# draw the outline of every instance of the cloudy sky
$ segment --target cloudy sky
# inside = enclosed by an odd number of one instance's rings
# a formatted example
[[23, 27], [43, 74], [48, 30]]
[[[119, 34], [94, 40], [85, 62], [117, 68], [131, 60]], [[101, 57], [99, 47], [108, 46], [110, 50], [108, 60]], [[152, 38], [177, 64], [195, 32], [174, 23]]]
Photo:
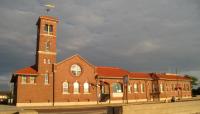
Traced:
[[26, 67], [34, 64], [34, 60], [36, 43], [36, 21], [40, 15], [46, 15], [43, 5], [49, 2], [55, 4], [55, 7], [49, 14], [59, 18], [57, 37], [58, 62], [77, 53], [86, 58], [91, 63], [98, 66], [118, 66], [126, 69], [130, 71], [157, 72], [175, 72], [177, 67], [179, 73], [193, 75], [200, 78], [200, 0], [0, 0], [0, 73], [0, 90], [4, 90], [8, 89], [8, 83], [13, 72], [20, 68]]

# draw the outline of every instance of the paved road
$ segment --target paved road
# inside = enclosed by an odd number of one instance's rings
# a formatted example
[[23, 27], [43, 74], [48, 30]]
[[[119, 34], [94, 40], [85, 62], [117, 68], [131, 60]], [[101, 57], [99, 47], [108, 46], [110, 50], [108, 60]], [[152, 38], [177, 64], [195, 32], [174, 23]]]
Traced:
[[71, 109], [36, 109], [39, 113], [40, 114], [107, 114], [107, 108], [105, 107], [93, 107], [91, 108], [85, 108]]

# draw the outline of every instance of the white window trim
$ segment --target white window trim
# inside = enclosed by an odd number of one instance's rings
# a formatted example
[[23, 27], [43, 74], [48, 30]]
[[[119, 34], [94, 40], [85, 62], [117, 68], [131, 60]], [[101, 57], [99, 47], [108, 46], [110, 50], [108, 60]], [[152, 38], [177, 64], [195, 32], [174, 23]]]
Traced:
[[[47, 30], [46, 32], [46, 30], [44, 31], [48, 34], [52, 34], [53, 32], [53, 25], [49, 25], [49, 24], [45, 24], [44, 26], [46, 27], [46, 25], [47, 25]], [[52, 32], [50, 32], [50, 26], [52, 26]]]
[[51, 64], [51, 60], [49, 58], [47, 61], [47, 64]]
[[[62, 93], [65, 94], [69, 94], [69, 83], [65, 81], [66, 82], [63, 82], [62, 87]], [[67, 84], [67, 92], [65, 92], [63, 91], [64, 89], [64, 83], [68, 83]]]
[[[30, 84], [35, 84], [36, 77], [32, 76], [30, 76], [29, 80], [30, 78]], [[32, 79], [33, 77], [33, 81]]]
[[46, 64], [46, 59], [44, 57], [43, 63]]
[[144, 85], [144, 84], [139, 85], [141, 86], [141, 93], [144, 93], [145, 92]]
[[[46, 74], [44, 76], [44, 84], [47, 85], [49, 84], [49, 76], [50, 75]], [[47, 78], [46, 79], [46, 77], [47, 77]]]
[[[80, 92], [80, 85], [77, 81], [73, 83], [73, 90], [73, 94], [79, 94]], [[78, 91], [76, 92], [74, 91], [75, 89], [75, 84], [79, 84], [77, 85], [78, 89], [76, 88]]]
[[163, 90], [163, 85], [164, 84], [160, 83], [160, 91], [162, 94]]
[[[73, 66], [72, 64], [70, 70], [73, 75], [76, 76], [80, 76], [82, 72], [82, 70], [81, 66], [77, 64], [73, 64]], [[74, 71], [75, 73], [76, 74], [73, 73]], [[80, 73], [79, 74], [79, 72], [80, 72]]]
[[[88, 82], [85, 82], [83, 85], [83, 92], [86, 94], [90, 93], [90, 86]], [[88, 88], [87, 89], [87, 93], [85, 90], [85, 84], [87, 84]]]
[[[135, 83], [134, 85], [134, 93], [138, 93], [138, 84]], [[135, 90], [136, 88], [137, 90], [136, 92]]]
[[[27, 77], [23, 75], [21, 77], [21, 84], [26, 84], [27, 82]], [[23, 79], [24, 77], [25, 81]]]

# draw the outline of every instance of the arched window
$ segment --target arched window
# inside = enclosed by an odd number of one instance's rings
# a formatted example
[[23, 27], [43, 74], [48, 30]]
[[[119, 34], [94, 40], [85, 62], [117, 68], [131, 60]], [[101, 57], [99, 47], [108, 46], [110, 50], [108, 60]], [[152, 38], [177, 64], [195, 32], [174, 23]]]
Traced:
[[89, 85], [86, 81], [84, 84], [84, 93], [89, 93]]
[[63, 82], [63, 94], [67, 94], [69, 89], [69, 85], [68, 82]]
[[74, 82], [73, 84], [74, 88], [74, 91], [72, 92], [76, 93], [74, 94], [79, 93], [79, 83], [78, 82]]
[[138, 84], [135, 83], [134, 86], [134, 92], [137, 93], [138, 91]]
[[144, 90], [144, 84], [141, 84], [141, 91], [143, 94]]
[[51, 64], [51, 60], [49, 58], [47, 61], [48, 64]]
[[160, 92], [163, 92], [163, 84], [161, 82], [160, 87]]
[[123, 92], [122, 88], [122, 84], [118, 83], [113, 83], [112, 85], [113, 93], [119, 93]]
[[43, 62], [44, 62], [45, 65], [47, 63], [45, 58]]

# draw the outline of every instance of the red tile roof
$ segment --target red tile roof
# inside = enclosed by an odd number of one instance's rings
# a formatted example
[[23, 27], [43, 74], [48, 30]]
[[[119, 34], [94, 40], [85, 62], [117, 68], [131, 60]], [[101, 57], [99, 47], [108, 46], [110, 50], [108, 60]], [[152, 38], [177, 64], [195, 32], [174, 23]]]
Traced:
[[129, 74], [129, 72], [123, 69], [116, 67], [105, 67], [99, 66], [101, 67], [96, 67], [96, 71], [98, 76], [102, 76], [115, 77], [122, 77]]
[[160, 79], [165, 79], [178, 80], [186, 80], [190, 79], [183, 76], [176, 74], [167, 74], [161, 73], [163, 74], [156, 74], [156, 76]]
[[176, 80], [190, 80], [189, 78], [179, 75], [172, 74], [160, 73], [151, 73], [135, 72], [130, 72], [126, 70], [116, 67], [110, 67], [102, 66], [98, 66], [100, 67], [96, 67], [96, 71], [98, 76], [111, 77], [122, 77], [128, 75], [129, 75], [129, 78], [145, 79], [161, 79]]
[[150, 74], [149, 73], [137, 72], [131, 72], [129, 75], [130, 78], [137, 78], [148, 79], [152, 79]]
[[27, 67], [20, 69], [15, 72], [15, 74], [25, 74], [34, 75], [38, 74], [34, 67], [32, 65], [31, 67]]

